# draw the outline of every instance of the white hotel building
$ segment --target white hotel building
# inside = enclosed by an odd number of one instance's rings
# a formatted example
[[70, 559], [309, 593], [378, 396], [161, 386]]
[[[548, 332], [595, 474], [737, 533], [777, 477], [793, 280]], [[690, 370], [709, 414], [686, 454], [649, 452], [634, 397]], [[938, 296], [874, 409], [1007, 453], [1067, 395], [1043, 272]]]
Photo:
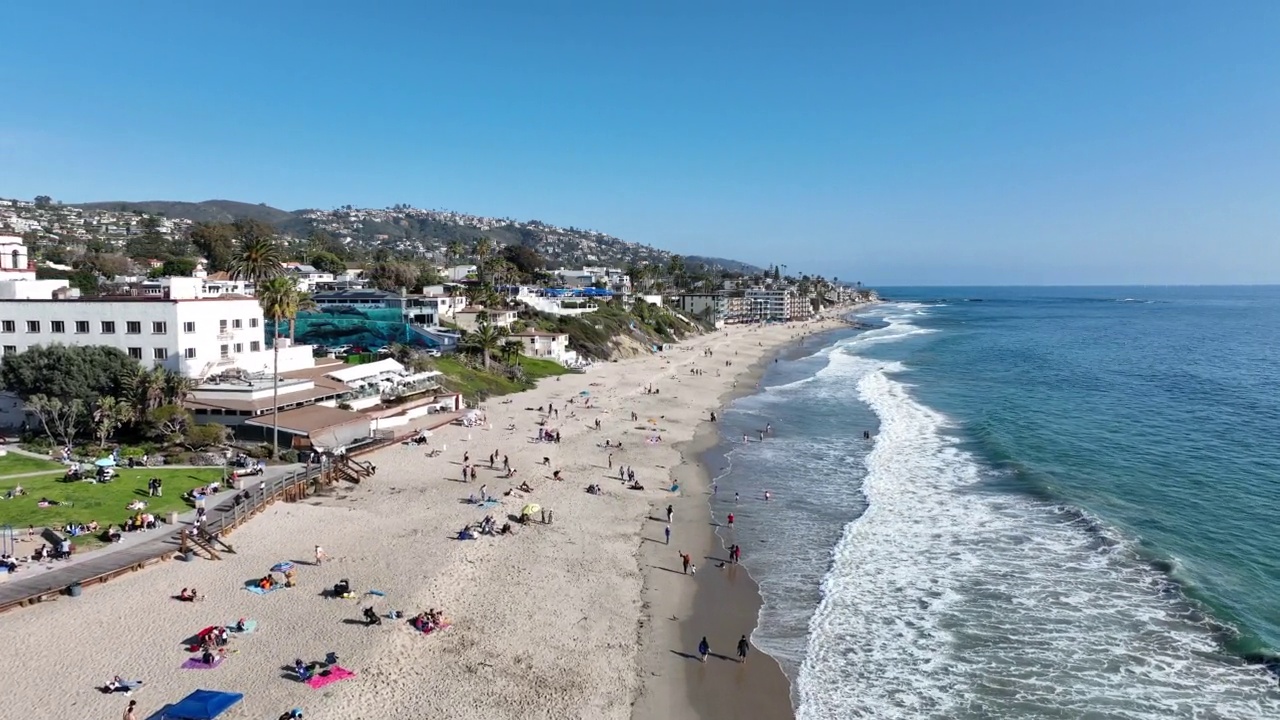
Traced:
[[[204, 297], [200, 278], [172, 278], [164, 295], [80, 297], [64, 280], [7, 280], [0, 273], [0, 350], [5, 355], [19, 353], [37, 345], [103, 345], [119, 348], [147, 368], [162, 367], [196, 379], [235, 368], [255, 373], [271, 370], [273, 357], [265, 342], [262, 308], [255, 298], [240, 296]], [[304, 360], [310, 365], [311, 352], [308, 346], [281, 348], [280, 370], [297, 366]]]

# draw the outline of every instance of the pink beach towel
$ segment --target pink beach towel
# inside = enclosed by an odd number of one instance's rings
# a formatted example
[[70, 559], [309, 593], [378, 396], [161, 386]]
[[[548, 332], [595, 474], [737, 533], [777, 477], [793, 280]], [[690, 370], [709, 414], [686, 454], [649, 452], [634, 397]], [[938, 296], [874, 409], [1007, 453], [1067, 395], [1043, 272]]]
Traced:
[[225, 658], [221, 657], [216, 657], [211, 665], [203, 662], [201, 658], [190, 658], [181, 665], [179, 669], [192, 670], [208, 670], [217, 668]]
[[329, 668], [326, 675], [317, 674], [313, 676], [306, 681], [307, 685], [314, 689], [319, 689], [336, 682], [355, 676], [355, 673], [339, 666], [334, 665]]

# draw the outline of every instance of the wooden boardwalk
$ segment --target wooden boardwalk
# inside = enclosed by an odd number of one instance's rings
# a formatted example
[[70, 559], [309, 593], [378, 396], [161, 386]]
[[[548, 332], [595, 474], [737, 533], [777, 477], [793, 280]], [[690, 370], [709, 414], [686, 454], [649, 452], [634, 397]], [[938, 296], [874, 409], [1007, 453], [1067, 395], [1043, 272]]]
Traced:
[[[57, 569], [9, 576], [8, 582], [0, 582], [0, 612], [71, 594], [73, 586], [77, 591], [136, 571], [148, 566], [175, 558], [185, 549], [181, 537], [189, 524], [181, 522], [175, 526], [165, 526], [155, 531], [157, 536], [128, 547], [107, 548]], [[330, 463], [341, 463], [342, 459], [319, 465], [310, 465], [289, 474], [262, 480], [253, 476], [243, 478], [243, 488], [249, 492], [249, 500], [236, 505], [230, 495], [215, 507], [208, 509], [204, 530], [223, 539], [237, 527], [276, 501], [295, 502], [311, 494], [317, 483], [329, 483], [345, 476], [342, 472], [331, 472]], [[396, 443], [399, 439], [391, 434], [352, 449], [351, 456], [368, 453]], [[433, 427], [451, 423], [458, 414], [450, 414]], [[356, 462], [351, 467], [368, 468], [366, 464]]]

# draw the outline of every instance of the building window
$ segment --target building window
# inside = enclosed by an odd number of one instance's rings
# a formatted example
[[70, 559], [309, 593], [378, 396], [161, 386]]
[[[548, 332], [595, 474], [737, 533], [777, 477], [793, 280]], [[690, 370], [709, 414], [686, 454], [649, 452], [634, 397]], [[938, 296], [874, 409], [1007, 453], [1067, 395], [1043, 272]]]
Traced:
[[234, 351], [237, 355], [243, 352], [243, 343], [235, 343], [234, 347]]
[[0, 329], [5, 333], [16, 333], [16, 322], [11, 320], [4, 320], [0, 325]]
[[250, 328], [255, 328], [259, 327], [259, 318], [250, 318]]
[[261, 341], [250, 341], [250, 348], [251, 352], [259, 352], [261, 349]]
[[224, 319], [219, 321], [219, 332], [226, 332], [228, 327], [228, 321]]
[[224, 344], [220, 346], [220, 354], [223, 359], [229, 357], [229, 345]]
[[116, 331], [116, 325], [114, 321], [101, 321], [101, 333], [106, 334], [114, 334]]
[[7, 345], [3, 347], [3, 354], [6, 355], [17, 354], [17, 346]]
[[[65, 333], [65, 321], [51, 321], [51, 333]], [[35, 331], [38, 331], [38, 325]]]
[[15, 269], [20, 269], [19, 265], [20, 261], [20, 251], [15, 249], [11, 252], [12, 262], [12, 267]]
[[90, 332], [90, 323], [87, 321], [75, 321], [75, 332], [78, 334], [86, 334]]
[[142, 360], [142, 348], [138, 347], [129, 347], [127, 350], [129, 357], [138, 360]]
[[243, 321], [240, 319], [232, 319], [232, 325], [233, 329], [242, 329], [243, 325]]
[[186, 333], [195, 333], [195, 323], [190, 321], [183, 323], [183, 331]]
[[126, 334], [141, 334], [141, 321], [126, 321]]
[[153, 358], [156, 360], [166, 360], [168, 356], [168, 352], [167, 348], [158, 347], [153, 349]]
[[152, 321], [152, 334], [164, 334], [167, 332], [166, 323], [162, 321]]
[[30, 321], [26, 321], [26, 328], [28, 333], [40, 333], [40, 321], [32, 321], [28, 320]]
[[197, 355], [197, 349], [193, 347], [185, 348], [185, 357], [189, 359], [194, 359]]

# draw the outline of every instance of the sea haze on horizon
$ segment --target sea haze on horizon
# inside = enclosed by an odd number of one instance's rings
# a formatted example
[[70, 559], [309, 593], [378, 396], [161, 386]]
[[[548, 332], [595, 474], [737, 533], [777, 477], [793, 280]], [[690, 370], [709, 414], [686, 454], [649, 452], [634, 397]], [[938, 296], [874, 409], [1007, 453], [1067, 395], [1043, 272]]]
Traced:
[[[836, 333], [811, 355], [770, 367], [761, 393], [736, 401], [723, 417], [727, 456], [712, 507], [718, 518], [731, 509], [740, 517], [732, 534], [765, 598], [756, 644], [778, 657], [793, 680], [800, 718], [983, 718], [987, 717], [1266, 718], [1280, 716], [1278, 679], [1257, 661], [1280, 654], [1280, 524], [1280, 397], [1280, 350], [1271, 341], [1280, 322], [1280, 288], [1125, 288], [893, 288], [894, 300], [863, 313], [876, 330]], [[770, 421], [776, 436], [762, 443], [740, 441]], [[862, 429], [874, 430], [874, 443], [861, 440]]]

